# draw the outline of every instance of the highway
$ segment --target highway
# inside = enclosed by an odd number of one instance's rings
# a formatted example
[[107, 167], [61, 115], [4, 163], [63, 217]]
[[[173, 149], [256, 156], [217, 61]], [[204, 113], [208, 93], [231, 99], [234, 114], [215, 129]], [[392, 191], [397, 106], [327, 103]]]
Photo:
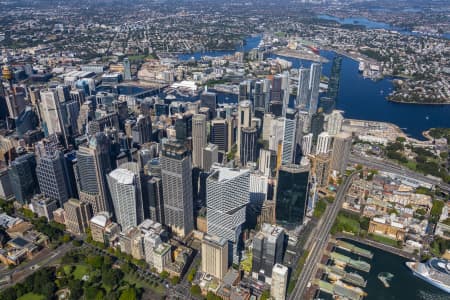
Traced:
[[315, 237], [312, 240], [312, 246], [310, 249], [309, 255], [298, 279], [295, 287], [289, 298], [289, 299], [294, 300], [302, 299], [302, 295], [306, 290], [308, 283], [315, 274], [318, 264], [327, 245], [329, 233], [332, 227], [345, 198], [345, 194], [351, 185], [353, 178], [360, 173], [353, 173], [349, 177], [345, 177], [342, 184], [339, 187], [336, 196], [335, 201], [330, 205], [328, 207], [321, 219], [323, 220], [318, 226]]
[[351, 154], [349, 158], [349, 163], [354, 164], [360, 164], [381, 171], [389, 172], [394, 173], [433, 185], [439, 186], [442, 191], [450, 192], [450, 185], [441, 181], [428, 177], [424, 175], [411, 170], [406, 167], [399, 165], [389, 161], [368, 157], [364, 157], [352, 154]]

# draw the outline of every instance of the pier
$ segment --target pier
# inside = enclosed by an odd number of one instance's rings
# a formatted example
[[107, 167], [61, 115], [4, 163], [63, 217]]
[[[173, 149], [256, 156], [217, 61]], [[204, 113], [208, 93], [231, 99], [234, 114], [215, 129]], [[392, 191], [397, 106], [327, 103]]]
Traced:
[[347, 265], [355, 269], [366, 272], [369, 272], [371, 268], [371, 265], [365, 261], [361, 260], [355, 260], [351, 258], [336, 252], [333, 252], [329, 253], [330, 258], [338, 265], [342, 265], [345, 266]]
[[331, 243], [332, 243], [338, 248], [342, 249], [351, 253], [353, 253], [363, 257], [371, 259], [373, 258], [373, 254], [371, 251], [358, 247], [354, 245], [341, 240], [331, 239]]
[[341, 282], [339, 282], [332, 284], [322, 280], [318, 280], [314, 283], [317, 284], [320, 290], [326, 293], [340, 297], [343, 297], [347, 299], [354, 300], [359, 300], [366, 296], [367, 294], [359, 288], [346, 285]]
[[321, 269], [326, 273], [327, 273], [330, 280], [335, 281], [341, 280], [342, 281], [361, 287], [366, 287], [367, 283], [367, 281], [360, 275], [356, 273], [351, 273], [347, 272], [343, 269], [335, 265], [333, 266], [327, 266], [323, 264], [319, 265], [319, 269]]

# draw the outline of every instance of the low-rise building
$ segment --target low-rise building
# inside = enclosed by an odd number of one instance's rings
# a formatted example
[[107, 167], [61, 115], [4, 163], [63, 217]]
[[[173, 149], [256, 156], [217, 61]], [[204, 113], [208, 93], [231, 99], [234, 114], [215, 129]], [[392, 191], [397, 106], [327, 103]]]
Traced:
[[166, 267], [171, 261], [171, 245], [167, 243], [162, 243], [157, 246], [154, 250], [154, 266], [158, 272], [160, 272], [164, 271]]
[[54, 219], [53, 212], [58, 208], [56, 200], [51, 199], [47, 197], [42, 194], [36, 194], [31, 200], [31, 207], [32, 211], [38, 215], [40, 217], [45, 217], [48, 221], [52, 221]]
[[396, 240], [401, 241], [405, 240], [405, 232], [404, 225], [398, 222], [392, 221], [388, 219], [384, 218], [378, 218], [376, 217], [371, 220], [369, 224], [369, 228], [368, 232], [374, 234], [383, 235]]

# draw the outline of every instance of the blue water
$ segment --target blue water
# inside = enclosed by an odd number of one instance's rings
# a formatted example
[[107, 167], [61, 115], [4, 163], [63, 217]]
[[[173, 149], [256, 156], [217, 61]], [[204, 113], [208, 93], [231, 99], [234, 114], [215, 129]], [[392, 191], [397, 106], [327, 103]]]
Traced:
[[200, 58], [204, 56], [216, 57], [228, 55], [233, 55], [236, 51], [240, 51], [247, 52], [257, 47], [259, 44], [261, 40], [261, 36], [252, 36], [247, 38], [246, 37], [244, 45], [238, 45], [235, 50], [221, 51], [213, 51], [199, 52], [182, 54], [178, 55], [178, 59], [181, 60], [188, 60], [193, 58], [196, 60], [202, 59]]
[[[328, 15], [318, 15], [319, 19], [336, 21], [341, 24], [345, 24], [360, 25], [364, 26], [368, 29], [383, 29], [397, 31], [403, 34], [412, 35], [422, 35], [424, 34], [408, 31], [402, 28], [396, 27], [386, 23], [373, 21], [366, 18], [361, 17], [349, 18], [339, 18], [334, 16]], [[450, 39], [450, 33], [444, 33], [442, 36], [443, 38]]]
[[[423, 139], [422, 132], [433, 127], [450, 127], [450, 105], [431, 105], [403, 104], [387, 101], [386, 96], [393, 90], [392, 79], [384, 79], [375, 82], [369, 79], [364, 79], [358, 72], [358, 63], [350, 58], [344, 57], [342, 62], [341, 81], [336, 108], [344, 111], [344, 117], [349, 118], [388, 122], [396, 124], [401, 128], [410, 136], [419, 139]], [[331, 51], [321, 51], [321, 55], [329, 59], [329, 62], [323, 65], [323, 72], [326, 76], [330, 76], [332, 60], [336, 54]], [[280, 57], [293, 62], [293, 68], [297, 68], [301, 66], [309, 67], [312, 62], [294, 58]], [[237, 101], [237, 96], [225, 95], [219, 95], [219, 103], [228, 103]], [[260, 37], [253, 37], [249, 39], [245, 48], [250, 50], [252, 45], [259, 45]], [[194, 54], [186, 54], [188, 60], [190, 56], [197, 55], [202, 56], [203, 52]], [[222, 54], [216, 52], [214, 56], [219, 56]], [[272, 58], [278, 57], [272, 54]], [[231, 51], [226, 54], [234, 53]]]

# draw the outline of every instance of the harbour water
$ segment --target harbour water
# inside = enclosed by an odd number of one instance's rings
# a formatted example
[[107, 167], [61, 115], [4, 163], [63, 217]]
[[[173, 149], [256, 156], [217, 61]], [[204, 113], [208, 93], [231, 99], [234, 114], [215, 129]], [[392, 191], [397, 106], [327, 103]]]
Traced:
[[[422, 132], [433, 127], [450, 127], [450, 105], [427, 105], [395, 103], [387, 100], [386, 96], [392, 91], [393, 87], [391, 78], [387, 78], [377, 81], [363, 78], [358, 71], [358, 62], [344, 56], [342, 64], [340, 89], [336, 105], [338, 109], [343, 110], [345, 118], [362, 119], [367, 120], [388, 122], [396, 124], [412, 137], [423, 140]], [[192, 57], [199, 59], [204, 55], [219, 56], [233, 54], [235, 51], [219, 52], [202, 52], [180, 55], [179, 59], [186, 60]], [[330, 75], [332, 60], [336, 54], [331, 51], [321, 51], [321, 55], [327, 58], [329, 62], [323, 65], [323, 72], [326, 77]], [[261, 37], [248, 37], [244, 46], [237, 49], [247, 51], [255, 47], [259, 44]], [[287, 57], [280, 57], [292, 62], [293, 68], [297, 68], [301, 66], [309, 67], [311, 63], [310, 61]], [[219, 96], [219, 103], [228, 102], [228, 103], [238, 101], [236, 96], [228, 94], [223, 94]], [[270, 57], [275, 58], [280, 56], [273, 55]]]
[[[363, 299], [368, 300], [402, 300], [406, 299], [423, 300], [440, 300], [449, 299], [449, 295], [435, 287], [416, 277], [405, 265], [406, 259], [390, 253], [365, 245], [351, 241], [347, 241], [353, 244], [364, 249], [371, 251], [374, 255], [372, 259], [368, 259], [361, 257], [359, 259], [368, 261], [371, 265], [371, 269], [369, 273], [354, 270], [350, 270], [363, 276], [367, 281], [367, 286], [363, 289], [368, 295]], [[388, 272], [395, 276], [389, 281], [390, 287], [388, 288], [384, 287], [383, 283], [377, 278], [378, 274], [384, 272]], [[356, 259], [358, 256], [337, 248], [335, 251]], [[317, 298], [328, 299], [332, 299], [330, 294], [320, 293]]]

